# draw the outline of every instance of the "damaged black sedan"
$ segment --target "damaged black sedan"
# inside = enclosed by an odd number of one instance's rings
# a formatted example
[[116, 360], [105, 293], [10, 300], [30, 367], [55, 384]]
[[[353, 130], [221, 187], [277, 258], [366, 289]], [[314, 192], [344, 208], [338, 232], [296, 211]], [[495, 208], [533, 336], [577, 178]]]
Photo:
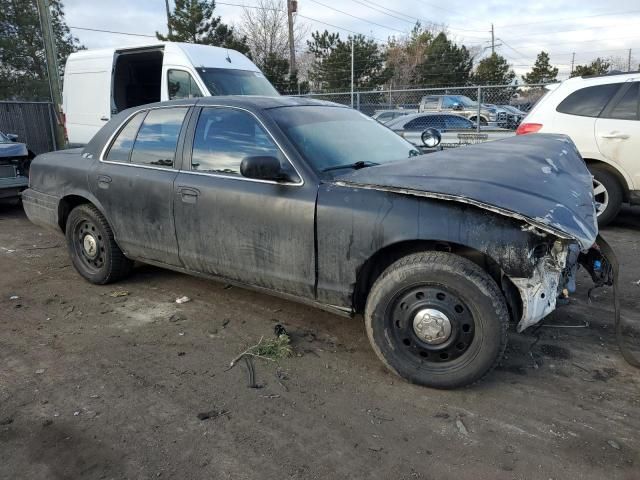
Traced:
[[509, 321], [517, 322], [519, 331], [538, 322], [556, 308], [558, 298], [566, 297], [575, 287], [575, 271], [581, 262], [598, 282], [609, 282], [609, 265], [595, 244], [597, 229], [591, 175], [568, 137], [553, 135], [532, 135], [421, 156], [414, 146], [375, 121], [349, 108], [313, 100], [278, 97], [216, 97], [136, 107], [113, 118], [84, 148], [41, 155], [32, 162], [30, 187], [22, 196], [30, 220], [65, 233], [73, 265], [90, 282], [106, 285], [130, 274], [134, 260], [260, 289], [348, 316], [362, 312], [374, 351], [391, 370], [412, 382], [442, 389], [463, 386], [479, 380], [495, 366], [505, 351]]

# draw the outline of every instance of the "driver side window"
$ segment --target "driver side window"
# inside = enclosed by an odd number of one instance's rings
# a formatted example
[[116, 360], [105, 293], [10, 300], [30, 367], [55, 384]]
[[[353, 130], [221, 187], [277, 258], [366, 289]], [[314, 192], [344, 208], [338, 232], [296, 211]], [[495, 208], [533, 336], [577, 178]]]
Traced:
[[254, 116], [247, 112], [233, 108], [212, 107], [203, 109], [198, 119], [193, 146], [191, 166], [192, 171], [217, 173], [221, 174], [241, 176], [240, 169], [240, 164], [245, 157], [256, 156], [268, 156], [278, 158], [285, 169], [288, 164], [280, 150]]

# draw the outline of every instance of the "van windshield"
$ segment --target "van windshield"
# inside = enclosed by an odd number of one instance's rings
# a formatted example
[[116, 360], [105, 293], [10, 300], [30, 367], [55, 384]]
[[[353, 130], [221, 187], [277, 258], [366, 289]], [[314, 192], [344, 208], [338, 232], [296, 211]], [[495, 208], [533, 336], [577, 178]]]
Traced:
[[279, 94], [261, 72], [243, 70], [220, 68], [197, 68], [198, 73], [205, 84], [211, 95], [250, 95], [273, 96], [279, 96]]

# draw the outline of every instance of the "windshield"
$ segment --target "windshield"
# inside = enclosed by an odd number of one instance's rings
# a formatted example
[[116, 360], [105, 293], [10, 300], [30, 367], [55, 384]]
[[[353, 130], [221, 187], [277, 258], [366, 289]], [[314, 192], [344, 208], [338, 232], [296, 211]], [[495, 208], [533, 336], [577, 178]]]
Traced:
[[10, 143], [11, 141], [8, 137], [1, 132], [0, 133], [0, 143]]
[[279, 94], [264, 76], [261, 72], [243, 70], [219, 68], [197, 68], [198, 73], [205, 84], [211, 95], [250, 95], [273, 96], [279, 96]]
[[477, 103], [469, 98], [465, 96], [461, 95], [453, 95], [455, 96], [451, 96], [453, 103], [457, 103], [463, 106], [464, 107], [477, 107]]
[[[392, 131], [375, 120], [349, 108], [325, 106], [300, 106], [298, 107], [282, 107], [269, 110], [270, 114], [299, 152], [316, 171], [324, 171], [333, 167], [348, 166], [358, 168], [375, 164], [384, 164], [403, 159], [420, 153], [414, 146]], [[358, 162], [363, 162], [356, 166], [352, 166]]]

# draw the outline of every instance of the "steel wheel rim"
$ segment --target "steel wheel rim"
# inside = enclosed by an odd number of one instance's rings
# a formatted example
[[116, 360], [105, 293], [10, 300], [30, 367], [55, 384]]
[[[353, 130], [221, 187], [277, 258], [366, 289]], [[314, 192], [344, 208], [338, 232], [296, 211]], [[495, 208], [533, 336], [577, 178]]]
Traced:
[[96, 225], [91, 220], [82, 220], [76, 224], [73, 237], [75, 249], [78, 257], [82, 263], [89, 271], [94, 272], [98, 271], [104, 266], [105, 260], [105, 253], [104, 240], [102, 234]]
[[597, 216], [599, 216], [605, 211], [608, 206], [609, 202], [609, 194], [606, 188], [603, 183], [594, 178], [593, 181], [593, 189], [594, 199], [596, 207]]
[[[472, 313], [464, 301], [457, 293], [446, 287], [439, 285], [420, 284], [409, 287], [398, 293], [389, 305], [385, 319], [387, 328], [397, 347], [398, 352], [416, 364], [441, 364], [453, 361], [460, 357], [468, 351], [473, 342], [476, 326]], [[425, 311], [440, 312], [442, 318], [446, 318], [449, 324], [447, 328], [443, 329], [444, 334], [440, 337], [432, 337], [428, 340], [424, 333], [416, 331], [414, 326], [416, 322], [416, 316]]]

